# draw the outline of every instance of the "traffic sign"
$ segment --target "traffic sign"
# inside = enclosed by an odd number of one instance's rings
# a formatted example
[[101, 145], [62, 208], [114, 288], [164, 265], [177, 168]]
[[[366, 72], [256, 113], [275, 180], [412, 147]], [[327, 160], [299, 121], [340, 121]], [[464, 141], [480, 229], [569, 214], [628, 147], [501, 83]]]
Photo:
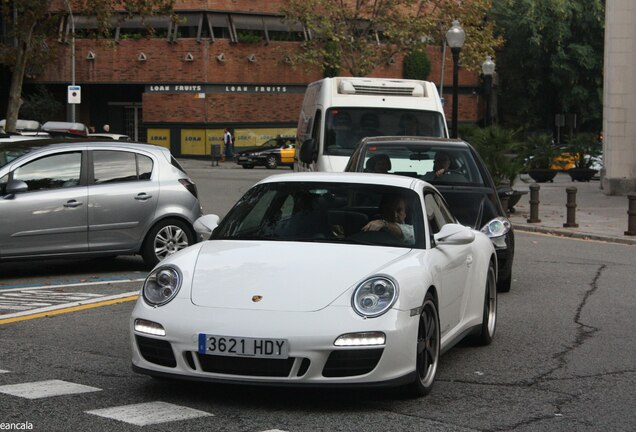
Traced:
[[68, 88], [68, 103], [71, 104], [81, 104], [81, 86], [77, 86], [69, 85]]

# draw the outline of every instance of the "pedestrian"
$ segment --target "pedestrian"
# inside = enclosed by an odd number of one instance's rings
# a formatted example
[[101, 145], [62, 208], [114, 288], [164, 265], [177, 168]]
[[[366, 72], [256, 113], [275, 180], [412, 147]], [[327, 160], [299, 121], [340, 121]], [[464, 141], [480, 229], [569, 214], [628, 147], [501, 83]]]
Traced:
[[104, 123], [103, 130], [105, 133], [109, 133], [110, 132], [110, 128], [109, 124], [105, 124]]
[[234, 146], [233, 137], [229, 129], [230, 128], [225, 128], [224, 135], [225, 154], [226, 158], [233, 158], [234, 154]]

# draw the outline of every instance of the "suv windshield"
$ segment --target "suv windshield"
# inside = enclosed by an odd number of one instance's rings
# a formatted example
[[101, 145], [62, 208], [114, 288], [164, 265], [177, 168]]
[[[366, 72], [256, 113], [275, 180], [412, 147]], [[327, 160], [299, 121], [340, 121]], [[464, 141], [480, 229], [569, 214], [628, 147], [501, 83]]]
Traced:
[[350, 156], [357, 143], [364, 137], [379, 136], [413, 136], [446, 137], [443, 116], [438, 112], [430, 111], [375, 108], [345, 108], [339, 107], [328, 110], [326, 117], [324, 154], [331, 155]]
[[[384, 163], [386, 173], [403, 175], [421, 179], [436, 185], [447, 185], [481, 187], [486, 186], [483, 176], [473, 154], [468, 147], [453, 147], [434, 144], [371, 143], [362, 149], [357, 165], [352, 170], [370, 172], [379, 172], [377, 161], [382, 158], [389, 162]], [[443, 173], [439, 171], [438, 165], [442, 159], [445, 161]]]
[[[343, 243], [406, 247], [424, 247], [424, 228], [422, 223], [420, 198], [414, 191], [403, 188], [377, 185], [325, 182], [277, 182], [258, 185], [247, 192], [228, 214], [214, 232], [212, 239], [304, 241], [331, 243], [336, 242]], [[400, 217], [395, 214], [401, 211]]]

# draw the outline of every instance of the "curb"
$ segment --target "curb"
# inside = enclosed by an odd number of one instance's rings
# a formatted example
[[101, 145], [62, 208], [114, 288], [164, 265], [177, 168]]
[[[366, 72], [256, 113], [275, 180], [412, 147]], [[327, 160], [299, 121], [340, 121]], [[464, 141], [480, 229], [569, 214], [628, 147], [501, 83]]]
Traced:
[[523, 224], [520, 225], [512, 223], [515, 230], [523, 232], [529, 232], [546, 234], [556, 236], [587, 240], [591, 240], [621, 244], [632, 246], [636, 245], [636, 238], [622, 238], [585, 233], [574, 232], [563, 229], [546, 227], [544, 226], [531, 226]]

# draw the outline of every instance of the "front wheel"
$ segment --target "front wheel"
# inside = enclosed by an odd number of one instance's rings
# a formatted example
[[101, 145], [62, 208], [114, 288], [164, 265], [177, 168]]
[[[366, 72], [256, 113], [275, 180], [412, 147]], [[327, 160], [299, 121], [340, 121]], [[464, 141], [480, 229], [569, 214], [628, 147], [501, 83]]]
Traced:
[[419, 320], [417, 340], [416, 341], [416, 377], [410, 388], [411, 394], [415, 396], [424, 396], [430, 392], [435, 380], [440, 354], [440, 330], [438, 309], [433, 296], [431, 293], [426, 293]]
[[278, 164], [278, 161], [276, 157], [272, 155], [271, 155], [266, 158], [266, 168], [270, 169], [274, 169], [277, 168]]
[[153, 267], [160, 261], [168, 256], [193, 244], [194, 242], [194, 235], [190, 227], [185, 223], [179, 220], [173, 219], [167, 219], [157, 223], [148, 233], [142, 247], [141, 253], [145, 263], [148, 267]]

